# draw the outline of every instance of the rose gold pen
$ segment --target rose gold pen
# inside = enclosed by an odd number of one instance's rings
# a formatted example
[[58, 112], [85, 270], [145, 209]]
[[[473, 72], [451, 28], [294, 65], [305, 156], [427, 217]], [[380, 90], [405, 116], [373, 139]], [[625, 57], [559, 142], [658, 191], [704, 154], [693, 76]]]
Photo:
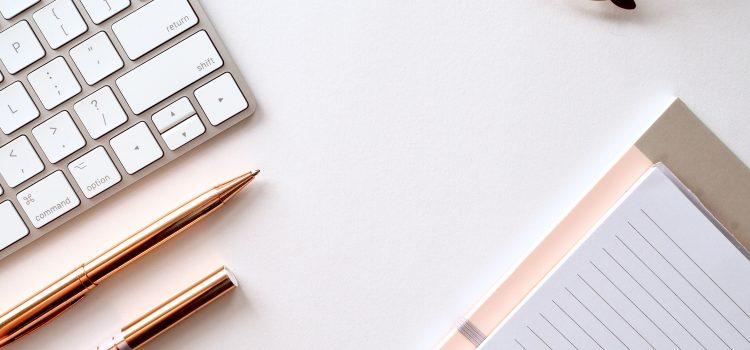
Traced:
[[39, 328], [59, 315], [85, 296], [92, 289], [113, 274], [139, 258], [190, 227], [220, 208], [253, 180], [259, 172], [255, 171], [243, 175], [212, 188], [159, 219], [89, 262], [79, 267], [12, 309], [0, 317], [0, 348], [7, 345]]
[[222, 267], [188, 288], [128, 325], [114, 335], [106, 339], [97, 346], [96, 350], [139, 350], [146, 344], [202, 308], [238, 286], [237, 280], [228, 269]]

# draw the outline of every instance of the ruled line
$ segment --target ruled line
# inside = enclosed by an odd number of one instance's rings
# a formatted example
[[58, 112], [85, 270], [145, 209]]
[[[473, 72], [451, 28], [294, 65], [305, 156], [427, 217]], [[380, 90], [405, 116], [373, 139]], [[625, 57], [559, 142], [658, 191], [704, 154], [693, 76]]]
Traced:
[[579, 348], [562, 332], [546, 317], [541, 313], [538, 314], [560, 335], [572, 346], [577, 350], [579, 350]]
[[569, 288], [565, 287], [565, 290], [581, 305], [606, 329], [624, 346], [629, 350], [631, 349], [611, 330], [598, 316], [596, 316]]
[[629, 321], [618, 311], [592, 286], [579, 274], [578, 275], [579, 279], [585, 284], [606, 304], [634, 331], [653, 349], [655, 350], [655, 348]]
[[671, 261], [664, 256], [659, 249], [656, 248], [652, 242], [645, 237], [630, 221], [628, 224], [645, 242], [649, 244], [654, 251], [658, 253], [661, 258], [671, 266], [673, 270], [679, 274], [682, 279], [686, 282], [726, 321], [744, 340], [750, 344], [750, 340], [730, 321], [728, 319], [701, 291], [691, 282], [684, 276], [682, 272], [673, 265]]
[[618, 286], [611, 280], [609, 276], [604, 273], [598, 266], [591, 261], [588, 262], [603, 276], [608, 280], [610, 284], [616, 288], [620, 293], [622, 295], [641, 313], [644, 317], [650, 321], [653, 326], [657, 329], [673, 344], [680, 350], [683, 349], [658, 325], [653, 320]]
[[656, 222], [643, 208], [641, 211], [662, 233], [701, 271], [715, 286], [721, 290], [723, 294], [733, 302], [743, 313], [750, 320], [750, 314], [745, 310], [712, 278], [691, 256], [685, 252], [683, 248]]
[[703, 318], [695, 312], [693, 308], [689, 305], [667, 284], [646, 262], [628, 245], [617, 235], [615, 235], [616, 239], [623, 245], [624, 245], [631, 254], [636, 257], [638, 261], [650, 271], [671, 293], [699, 320], [728, 348], [731, 350], [734, 350], [711, 326], [709, 326]]
[[597, 340], [592, 337], [577, 321], [564, 309], [553, 299], [552, 301], [558, 309], [562, 312], [585, 334], [601, 349], [604, 350], [604, 348], [599, 344]]
[[527, 329], [543, 343], [548, 349], [553, 350], [549, 344], [543, 339], [529, 326], [527, 326]]
[[526, 350], [528, 349], [517, 340], [519, 339], [514, 339], [515, 343], [521, 347], [522, 349]]
[[645, 288], [620, 262], [609, 253], [605, 247], [601, 249], [632, 279], [635, 283], [639, 285], [641, 289], [649, 295], [672, 319], [694, 340], [704, 349], [707, 350], [707, 349], [687, 328], [660, 302], [656, 299], [654, 295]]

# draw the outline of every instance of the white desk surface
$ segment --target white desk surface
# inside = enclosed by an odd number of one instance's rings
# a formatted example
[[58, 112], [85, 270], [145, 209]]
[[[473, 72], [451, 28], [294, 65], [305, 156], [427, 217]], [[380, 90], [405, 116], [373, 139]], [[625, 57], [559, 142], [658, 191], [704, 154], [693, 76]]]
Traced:
[[199, 191], [240, 172], [258, 167], [264, 171], [256, 183], [230, 206], [112, 278], [64, 316], [8, 349], [83, 349], [224, 263], [236, 272], [243, 286], [155, 341], [150, 349], [432, 349], [489, 288], [515, 265], [677, 95], [744, 160], [750, 163], [750, 1], [641, 0], [637, 12], [625, 12], [608, 3], [583, 0], [465, 1], [224, 1], [203, 1], [206, 8], [254, 90], [260, 107], [255, 117], [0, 263], [0, 309], [5, 309]]

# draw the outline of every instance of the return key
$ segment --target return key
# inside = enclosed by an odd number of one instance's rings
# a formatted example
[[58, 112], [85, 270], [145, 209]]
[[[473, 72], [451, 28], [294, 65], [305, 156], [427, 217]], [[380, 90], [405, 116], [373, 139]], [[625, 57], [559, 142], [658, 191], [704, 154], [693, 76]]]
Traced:
[[135, 60], [157, 47], [187, 30], [198, 23], [198, 19], [188, 0], [155, 0], [113, 24], [112, 29], [130, 59]]

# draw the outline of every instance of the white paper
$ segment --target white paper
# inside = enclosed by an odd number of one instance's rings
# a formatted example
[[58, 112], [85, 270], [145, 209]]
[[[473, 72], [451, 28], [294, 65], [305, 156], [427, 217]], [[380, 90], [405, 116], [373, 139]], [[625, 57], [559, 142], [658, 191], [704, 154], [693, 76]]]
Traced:
[[750, 261], [724, 234], [682, 191], [680, 185], [673, 182], [665, 169], [654, 167], [645, 174], [583, 241], [536, 289], [481, 346], [482, 350], [511, 349], [750, 349]]

